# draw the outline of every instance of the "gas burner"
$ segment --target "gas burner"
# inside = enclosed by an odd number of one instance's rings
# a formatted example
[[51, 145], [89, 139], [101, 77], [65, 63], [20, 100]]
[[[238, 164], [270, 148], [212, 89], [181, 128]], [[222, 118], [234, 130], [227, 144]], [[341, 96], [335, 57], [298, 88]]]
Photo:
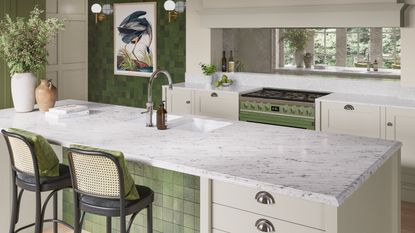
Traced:
[[241, 96], [246, 97], [257, 98], [270, 99], [283, 100], [301, 102], [314, 103], [315, 99], [319, 98], [328, 94], [328, 93], [311, 92], [294, 90], [274, 89], [268, 88], [264, 88], [264, 89], [250, 93], [244, 94]]

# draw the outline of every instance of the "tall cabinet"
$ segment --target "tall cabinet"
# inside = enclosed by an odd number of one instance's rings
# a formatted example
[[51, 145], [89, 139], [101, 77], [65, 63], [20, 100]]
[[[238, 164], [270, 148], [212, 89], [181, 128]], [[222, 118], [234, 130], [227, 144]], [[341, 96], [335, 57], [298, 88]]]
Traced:
[[415, 203], [415, 109], [400, 108], [388, 107], [386, 110], [386, 139], [391, 140], [395, 140], [399, 141], [403, 143], [402, 152], [402, 181], [403, 195], [404, 199]]
[[46, 69], [46, 78], [51, 79], [58, 88], [58, 95], [59, 99], [68, 99], [87, 100], [88, 98], [88, 48], [88, 4], [87, 0], [46, 0], [46, 18], [59, 18], [65, 20], [65, 30], [61, 31], [56, 39], [51, 43], [47, 47], [49, 54], [48, 60], [49, 64]]
[[321, 109], [321, 130], [326, 132], [343, 133], [355, 135], [391, 140], [396, 140], [403, 143], [401, 154], [402, 172], [402, 199], [406, 201], [415, 202], [415, 107], [399, 106], [374, 104], [372, 103], [364, 103], [333, 101], [327, 101], [323, 100], [320, 105]]

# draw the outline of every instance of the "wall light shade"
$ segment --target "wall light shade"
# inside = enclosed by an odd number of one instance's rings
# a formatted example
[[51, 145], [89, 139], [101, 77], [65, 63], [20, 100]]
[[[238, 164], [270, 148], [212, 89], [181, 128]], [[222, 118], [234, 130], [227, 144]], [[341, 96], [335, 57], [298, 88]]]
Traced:
[[164, 5], [164, 9], [167, 11], [171, 11], [175, 10], [176, 5], [174, 1], [172, 0], [169, 0], [165, 1]]
[[92, 13], [95, 13], [96, 14], [101, 12], [102, 10], [102, 8], [100, 4], [96, 3], [92, 5], [91, 8]]
[[176, 4], [175, 11], [179, 13], [183, 13], [184, 12], [186, 7], [186, 3], [183, 1], [177, 1]]
[[111, 15], [113, 12], [113, 6], [112, 8], [111, 4], [104, 4], [102, 7], [102, 12], [107, 15]]

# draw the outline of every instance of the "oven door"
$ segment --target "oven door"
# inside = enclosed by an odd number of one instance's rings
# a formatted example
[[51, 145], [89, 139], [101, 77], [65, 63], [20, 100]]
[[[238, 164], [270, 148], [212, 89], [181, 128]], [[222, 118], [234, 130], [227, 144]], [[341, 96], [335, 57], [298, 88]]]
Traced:
[[240, 121], [268, 124], [275, 125], [291, 127], [304, 129], [315, 130], [315, 119], [311, 117], [305, 117], [285, 115], [283, 114], [265, 113], [251, 111], [247, 111], [241, 110], [240, 113]]

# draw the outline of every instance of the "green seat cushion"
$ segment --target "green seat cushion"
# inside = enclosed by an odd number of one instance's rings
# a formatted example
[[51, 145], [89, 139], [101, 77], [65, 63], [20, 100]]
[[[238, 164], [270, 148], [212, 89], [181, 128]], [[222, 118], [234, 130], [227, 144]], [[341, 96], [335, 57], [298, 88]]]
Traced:
[[46, 139], [40, 135], [27, 131], [21, 129], [11, 128], [7, 131], [20, 135], [32, 143], [34, 147], [34, 152], [37, 159], [38, 164], [39, 174], [42, 177], [54, 177], [59, 176], [59, 160], [56, 154]]
[[122, 152], [103, 149], [79, 145], [71, 145], [70, 148], [83, 150], [90, 151], [95, 151], [102, 152], [110, 154], [116, 158], [119, 162], [121, 168], [123, 172], [124, 180], [124, 187], [125, 199], [128, 200], [135, 200], [139, 199], [139, 195], [136, 188], [134, 181], [127, 168], [125, 161], [124, 156]]

